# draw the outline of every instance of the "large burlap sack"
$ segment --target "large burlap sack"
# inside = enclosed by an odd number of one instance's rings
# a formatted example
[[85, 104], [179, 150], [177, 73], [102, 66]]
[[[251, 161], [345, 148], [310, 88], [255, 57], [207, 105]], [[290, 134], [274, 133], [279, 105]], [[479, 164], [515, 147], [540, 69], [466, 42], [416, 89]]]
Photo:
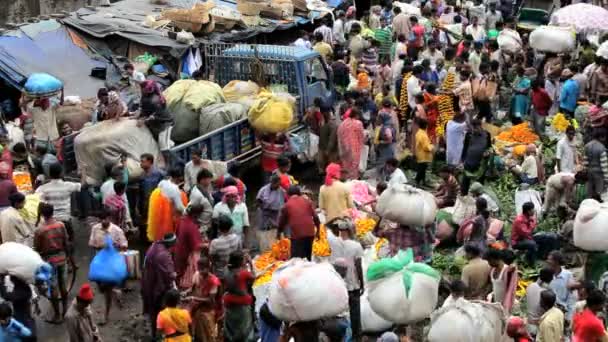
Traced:
[[537, 50], [542, 51], [558, 53], [573, 51], [576, 46], [576, 33], [573, 29], [568, 27], [546, 26], [540, 26], [530, 33], [529, 39], [529, 43], [531, 47]]
[[118, 121], [112, 120], [107, 120], [85, 128], [81, 132], [75, 139], [74, 148], [77, 162], [80, 168], [84, 168], [87, 178], [87, 184], [99, 185], [106, 178], [104, 166], [118, 163], [121, 154], [127, 155], [127, 167], [129, 171], [130, 180], [137, 180], [144, 174], [139, 165], [140, 156], [144, 153], [150, 153], [154, 156], [156, 165], [164, 168], [164, 161], [161, 156], [158, 144], [150, 132], [145, 126], [137, 127], [137, 120], [123, 119]]
[[371, 333], [382, 332], [388, 330], [392, 327], [392, 323], [386, 320], [381, 317], [376, 313], [372, 309], [368, 299], [367, 293], [364, 293], [360, 300], [361, 324], [362, 331], [367, 333]]
[[408, 324], [417, 322], [428, 317], [437, 305], [440, 273], [429, 266], [421, 263], [413, 263], [413, 251], [409, 248], [406, 252], [401, 252], [395, 257], [382, 259], [370, 265], [366, 274], [369, 303], [374, 312], [384, 319], [397, 324]]
[[260, 90], [259, 86], [253, 81], [246, 81], [234, 80], [231, 81], [223, 87], [223, 93], [226, 101], [231, 102], [236, 102], [242, 98], [246, 98], [257, 95]]
[[269, 308], [273, 315], [284, 321], [296, 322], [303, 321], [311, 321], [323, 318], [334, 317], [348, 309], [348, 294], [345, 283], [341, 277], [329, 263], [316, 264], [299, 259], [295, 259], [278, 268], [273, 275], [270, 285], [269, 296]]
[[31, 248], [23, 244], [12, 242], [6, 242], [0, 245], [0, 274], [6, 274], [14, 276], [29, 283], [33, 283], [36, 274], [45, 263], [39, 254]]
[[275, 94], [266, 90], [262, 90], [258, 95], [256, 100], [249, 110], [249, 120], [252, 126], [257, 130], [264, 133], [278, 133], [287, 131], [291, 126], [294, 119], [294, 108], [295, 102], [287, 95]]
[[476, 301], [459, 300], [452, 305], [438, 309], [431, 316], [431, 326], [427, 338], [429, 342], [503, 342], [506, 323], [506, 313], [500, 304]]
[[56, 117], [58, 123], [65, 122], [69, 123], [73, 130], [80, 130], [86, 123], [91, 121], [93, 112], [95, 108], [96, 100], [97, 99], [92, 98], [88, 99], [84, 99], [79, 103], [75, 103], [71, 105], [64, 104], [63, 106], [59, 106], [56, 110]]
[[501, 50], [507, 51], [513, 53], [521, 51], [522, 47], [522, 43], [521, 38], [517, 32], [513, 30], [502, 30], [497, 38], [497, 42]]
[[238, 103], [219, 103], [208, 106], [202, 108], [200, 112], [199, 121], [199, 135], [203, 135], [237, 121], [247, 117], [247, 108], [245, 105]]
[[430, 193], [405, 184], [395, 184], [386, 189], [378, 199], [377, 206], [377, 213], [384, 218], [405, 225], [422, 226], [426, 226], [433, 223], [437, 210], [434, 196]]
[[200, 111], [203, 107], [219, 103], [225, 102], [223, 92], [220, 86], [212, 82], [206, 81], [184, 80], [179, 80], [164, 91], [164, 95], [167, 102], [167, 110], [174, 114], [175, 122], [171, 134], [171, 139], [177, 143], [181, 143], [198, 137], [199, 129], [199, 121]]
[[608, 251], [608, 203], [601, 203], [593, 199], [585, 199], [580, 205], [575, 218], [573, 229], [574, 246], [589, 251]]

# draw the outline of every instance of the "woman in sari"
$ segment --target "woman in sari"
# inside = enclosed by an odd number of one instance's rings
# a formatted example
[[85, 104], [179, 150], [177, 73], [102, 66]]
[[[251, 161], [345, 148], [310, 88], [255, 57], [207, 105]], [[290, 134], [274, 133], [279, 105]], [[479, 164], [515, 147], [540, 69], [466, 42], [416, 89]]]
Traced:
[[124, 231], [127, 231], [127, 203], [124, 196], [126, 189], [126, 183], [118, 181], [113, 184], [114, 193], [106, 197], [103, 203], [104, 208], [108, 214], [110, 221], [114, 224], [119, 227]]
[[181, 290], [192, 288], [192, 280], [196, 270], [201, 251], [206, 244], [203, 240], [199, 231], [198, 219], [203, 210], [203, 206], [198, 205], [187, 207], [187, 214], [180, 218], [176, 232], [177, 240], [174, 250], [174, 262], [177, 275], [178, 286]]
[[158, 314], [156, 321], [157, 330], [162, 334], [162, 342], [192, 342], [191, 329], [192, 320], [188, 310], [178, 308], [180, 301], [180, 293], [175, 289], [170, 289], [165, 296], [165, 303], [166, 307]]
[[360, 112], [358, 108], [352, 108], [348, 117], [345, 118], [338, 128], [338, 140], [341, 164], [345, 175], [348, 179], [355, 179], [359, 178], [359, 164], [361, 157], [361, 152], [363, 148], [365, 135], [363, 124], [360, 120]]
[[222, 312], [221, 301], [217, 297], [221, 294], [220, 289], [221, 283], [219, 279], [211, 273], [211, 267], [210, 260], [206, 257], [201, 257], [198, 262], [198, 271], [193, 275], [192, 282], [192, 287], [188, 297], [186, 299], [189, 310], [194, 323], [193, 328], [194, 342], [209, 342], [216, 341], [218, 337], [218, 321], [221, 317]]
[[438, 98], [436, 95], [436, 85], [432, 83], [426, 85], [425, 90], [423, 94], [424, 98], [423, 104], [425, 109], [427, 123], [428, 123], [427, 129], [427, 133], [432, 143], [434, 144], [437, 142], [436, 135], [437, 121], [439, 116], [438, 103]]
[[251, 293], [251, 287], [255, 276], [245, 268], [245, 260], [249, 264], [249, 268], [253, 270], [250, 258], [245, 256], [242, 252], [236, 251], [230, 255], [228, 267], [228, 274], [225, 280], [225, 286], [226, 290], [223, 297], [224, 309], [224, 319], [223, 330], [225, 342], [240, 342], [249, 341], [253, 336], [253, 297]]
[[530, 104], [530, 96], [531, 80], [536, 77], [536, 72], [532, 67], [524, 70], [522, 66], [518, 71], [518, 76], [514, 83], [514, 94], [511, 105], [511, 113], [513, 122], [518, 123], [522, 121], [523, 117], [527, 115]]
[[377, 160], [377, 164], [379, 169], [383, 168], [385, 163], [389, 159], [394, 158], [395, 152], [395, 146], [397, 138], [397, 131], [394, 125], [393, 117], [390, 112], [383, 110], [378, 113], [379, 129], [376, 136]]

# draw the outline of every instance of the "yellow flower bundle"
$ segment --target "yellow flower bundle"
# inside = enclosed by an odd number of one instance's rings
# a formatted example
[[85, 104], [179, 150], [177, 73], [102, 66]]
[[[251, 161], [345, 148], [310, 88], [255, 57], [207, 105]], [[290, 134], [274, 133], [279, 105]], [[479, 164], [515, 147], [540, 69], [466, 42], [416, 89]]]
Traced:
[[326, 229], [324, 225], [321, 225], [319, 229], [320, 229], [319, 234], [319, 239], [315, 238], [313, 242], [313, 255], [320, 257], [326, 257], [331, 255], [331, 249], [328, 242]]
[[526, 295], [527, 287], [534, 281], [530, 280], [526, 280], [520, 279], [517, 284], [516, 296], [517, 298], [521, 298], [525, 296]]
[[272, 244], [271, 251], [272, 257], [277, 260], [288, 260], [290, 257], [290, 240], [286, 238], [284, 238]]
[[283, 264], [285, 262], [279, 261], [277, 261], [272, 264], [270, 268], [266, 269], [263, 273], [257, 276], [253, 284], [253, 288], [267, 283], [272, 279], [272, 276], [275, 270]]
[[511, 129], [502, 132], [495, 138], [498, 140], [515, 143], [530, 144], [536, 142], [539, 138], [530, 128], [528, 123], [524, 123], [511, 127]]
[[376, 255], [378, 255], [381, 249], [388, 241], [386, 238], [380, 238], [376, 243], [374, 246], [374, 247], [376, 251]]
[[374, 219], [370, 218], [360, 218], [355, 221], [355, 225], [356, 235], [359, 238], [361, 238], [369, 232], [373, 231], [375, 227], [377, 222]]
[[556, 114], [552, 121], [552, 126], [556, 131], [561, 132], [565, 132], [568, 127], [570, 126], [570, 122], [565, 116], [563, 113], [560, 113]]

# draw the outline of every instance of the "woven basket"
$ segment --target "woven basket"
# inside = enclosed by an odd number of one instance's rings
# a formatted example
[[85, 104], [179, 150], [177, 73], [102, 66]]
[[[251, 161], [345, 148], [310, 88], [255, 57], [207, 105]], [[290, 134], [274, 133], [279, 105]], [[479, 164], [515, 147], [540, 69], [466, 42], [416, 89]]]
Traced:
[[259, 15], [262, 9], [268, 6], [267, 2], [262, 3], [258, 2], [241, 1], [237, 1], [237, 4], [236, 9], [243, 15], [251, 16], [255, 16]]

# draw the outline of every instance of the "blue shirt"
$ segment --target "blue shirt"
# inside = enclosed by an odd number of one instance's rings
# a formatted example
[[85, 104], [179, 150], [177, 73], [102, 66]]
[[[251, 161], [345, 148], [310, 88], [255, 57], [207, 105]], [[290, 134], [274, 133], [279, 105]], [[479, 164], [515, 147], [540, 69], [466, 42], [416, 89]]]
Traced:
[[553, 277], [555, 278], [550, 282], [550, 289], [555, 293], [556, 297], [556, 302], [567, 310], [566, 317], [567, 320], [571, 320], [573, 315], [576, 299], [572, 292], [572, 290], [568, 288], [568, 285], [575, 281], [572, 273], [567, 270], [562, 268], [561, 272]]
[[571, 112], [575, 111], [577, 105], [577, 101], [580, 93], [580, 88], [578, 83], [573, 79], [568, 79], [564, 84], [561, 91], [560, 98], [560, 107], [565, 109]]
[[147, 201], [152, 191], [157, 187], [159, 182], [165, 177], [165, 174], [161, 171], [155, 168], [153, 168], [149, 173], [144, 175], [140, 182], [140, 190], [142, 194]]
[[31, 330], [26, 327], [21, 323], [15, 319], [11, 318], [8, 325], [4, 326], [0, 325], [0, 342], [20, 342], [22, 337], [29, 337], [32, 335]]

